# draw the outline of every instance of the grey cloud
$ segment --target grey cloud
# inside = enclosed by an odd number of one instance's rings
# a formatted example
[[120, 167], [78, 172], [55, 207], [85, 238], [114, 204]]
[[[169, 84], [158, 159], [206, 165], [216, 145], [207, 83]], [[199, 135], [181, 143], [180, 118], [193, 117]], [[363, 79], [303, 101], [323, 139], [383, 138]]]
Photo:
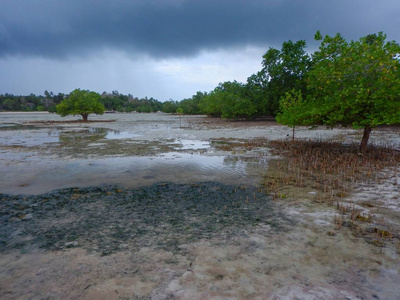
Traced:
[[378, 31], [385, 31], [391, 39], [399, 40], [398, 28], [400, 27], [398, 15], [400, 4], [397, 0], [376, 1], [372, 0], [342, 0], [332, 1], [308, 0], [142, 0], [0, 0], [0, 57], [10, 55], [35, 56], [60, 59], [69, 57], [82, 56], [107, 48], [115, 49], [134, 54], [146, 54], [156, 58], [190, 56], [202, 50], [236, 47], [245, 45], [264, 46], [278, 46], [285, 40], [305, 39], [311, 43], [315, 30], [320, 30], [325, 34], [334, 34], [339, 31], [347, 38], [355, 39], [361, 36]]

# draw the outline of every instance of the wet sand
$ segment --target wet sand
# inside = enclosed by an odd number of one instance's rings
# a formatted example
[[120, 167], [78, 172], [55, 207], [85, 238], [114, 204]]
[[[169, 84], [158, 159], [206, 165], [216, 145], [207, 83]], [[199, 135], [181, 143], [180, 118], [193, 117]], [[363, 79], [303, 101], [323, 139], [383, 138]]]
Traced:
[[[399, 299], [400, 266], [398, 236], [388, 239], [386, 247], [378, 247], [357, 236], [347, 227], [338, 228], [335, 220], [339, 215], [336, 207], [312, 202], [313, 191], [304, 192], [296, 198], [289, 198], [272, 201], [266, 194], [263, 204], [258, 206], [261, 212], [274, 213], [259, 216], [243, 223], [240, 218], [228, 228], [217, 224], [227, 219], [217, 213], [225, 208], [209, 209], [218, 219], [204, 219], [217, 225], [212, 235], [195, 234], [198, 223], [177, 223], [174, 218], [161, 219], [159, 226], [180, 226], [176, 247], [157, 247], [157, 241], [173, 241], [175, 232], [169, 230], [158, 238], [153, 236], [142, 239], [128, 232], [118, 240], [118, 247], [106, 253], [99, 251], [118, 231], [118, 221], [125, 220], [121, 216], [114, 221], [112, 214], [104, 214], [104, 227], [84, 228], [91, 233], [76, 240], [71, 237], [72, 228], [93, 217], [89, 214], [106, 206], [92, 197], [84, 198], [85, 189], [95, 186], [105, 190], [112, 184], [112, 190], [102, 192], [104, 199], [145, 189], [154, 184], [182, 184], [183, 190], [167, 198], [181, 200], [184, 189], [193, 188], [205, 181], [237, 189], [248, 186], [248, 193], [241, 196], [245, 208], [262, 186], [262, 174], [272, 167], [274, 158], [266, 147], [225, 149], [219, 146], [233, 141], [243, 143], [251, 139], [286, 139], [292, 129], [269, 122], [227, 122], [196, 117], [183, 117], [160, 114], [118, 114], [92, 117], [98, 120], [116, 118], [112, 123], [36, 124], [32, 127], [26, 121], [59, 120], [59, 116], [43, 114], [0, 115], [1, 121], [8, 130], [0, 130], [0, 177], [0, 192], [12, 195], [3, 197], [7, 203], [30, 203], [24, 208], [14, 206], [26, 212], [2, 219], [10, 229], [8, 245], [16, 240], [20, 246], [3, 246], [0, 257], [0, 298], [5, 299], [212, 299]], [[398, 235], [400, 206], [398, 197], [400, 183], [399, 174], [393, 174], [382, 181], [355, 185], [352, 194], [342, 202], [357, 204], [367, 201], [373, 205], [368, 212], [392, 226], [394, 235]], [[333, 139], [346, 143], [359, 139], [361, 133], [353, 130], [336, 129], [332, 130], [300, 128], [296, 133], [297, 138]], [[58, 188], [75, 188], [66, 194], [69, 201], [79, 201], [67, 208], [42, 210], [45, 215], [40, 215], [36, 205], [43, 202], [47, 205], [57, 203], [54, 194], [44, 195]], [[373, 143], [400, 145], [398, 131], [383, 130], [371, 137]], [[58, 227], [66, 229], [52, 248], [34, 241], [43, 234], [54, 233]], [[76, 214], [80, 198], [91, 202], [86, 213]], [[40, 220], [43, 231], [34, 231], [30, 237], [22, 232]], [[121, 213], [138, 212], [137, 208], [122, 206]], [[136, 227], [122, 223], [121, 227]], [[215, 192], [211, 185], [206, 191]], [[6, 206], [2, 203], [2, 217]], [[46, 228], [45, 220], [51, 220]], [[103, 241], [95, 233], [103, 235]], [[280, 224], [279, 229], [271, 224]], [[192, 224], [192, 228], [183, 229]]]

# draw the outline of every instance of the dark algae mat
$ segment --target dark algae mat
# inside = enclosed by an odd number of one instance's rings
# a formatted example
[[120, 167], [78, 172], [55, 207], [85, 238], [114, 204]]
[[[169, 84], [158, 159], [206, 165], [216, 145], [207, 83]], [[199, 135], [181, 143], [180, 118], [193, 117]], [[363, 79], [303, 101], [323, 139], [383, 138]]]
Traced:
[[264, 190], [256, 187], [226, 185], [214, 182], [205, 182], [194, 184], [182, 184], [160, 183], [136, 189], [125, 189], [117, 187], [72, 188], [64, 189], [41, 195], [12, 195], [0, 194], [0, 219], [1, 223], [0, 244], [0, 253], [18, 249], [25, 253], [40, 248], [46, 250], [55, 250], [79, 247], [105, 255], [128, 249], [134, 251], [142, 247], [155, 247], [178, 253], [183, 251], [183, 245], [204, 239], [218, 237], [225, 238], [243, 234], [243, 230], [249, 226], [269, 225], [272, 230], [283, 230], [286, 222], [284, 215], [275, 207], [274, 203]]

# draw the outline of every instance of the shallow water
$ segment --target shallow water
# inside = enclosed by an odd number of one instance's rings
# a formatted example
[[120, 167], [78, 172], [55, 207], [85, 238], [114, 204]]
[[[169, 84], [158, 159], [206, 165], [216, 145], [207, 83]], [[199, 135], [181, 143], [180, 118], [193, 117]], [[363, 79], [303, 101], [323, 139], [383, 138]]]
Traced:
[[223, 156], [206, 156], [195, 154], [173, 152], [151, 157], [117, 157], [97, 159], [88, 159], [64, 160], [48, 159], [41, 161], [19, 155], [13, 158], [21, 162], [2, 166], [0, 173], [1, 178], [0, 189], [2, 193], [15, 194], [39, 194], [56, 189], [70, 187], [84, 187], [100, 185], [120, 185], [121, 187], [132, 188], [159, 182], [190, 183], [205, 181], [216, 181], [226, 183], [248, 184], [253, 185], [259, 182], [259, 174], [251, 167], [262, 169], [260, 165], [242, 160]]
[[[231, 153], [218, 151], [211, 145], [210, 140], [195, 136], [195, 130], [181, 129], [182, 120], [175, 116], [160, 114], [114, 114], [110, 117], [117, 122], [107, 123], [97, 123], [44, 124], [34, 124], [38, 127], [26, 123], [32, 121], [58, 121], [63, 119], [52, 114], [25, 114], [1, 114], [0, 133], [0, 175], [3, 179], [0, 183], [0, 192], [11, 194], [38, 194], [61, 188], [74, 187], [83, 187], [112, 184], [130, 188], [166, 181], [177, 183], [190, 183], [204, 181], [216, 181], [229, 184], [243, 184], [258, 185], [260, 181], [259, 173], [267, 166], [260, 163], [260, 157], [253, 158], [233, 155]], [[117, 151], [123, 147], [132, 150], [132, 155], [122, 155]], [[110, 115], [95, 116], [96, 120], [109, 119]], [[145, 147], [137, 156], [134, 150], [139, 147]], [[101, 151], [107, 151], [105, 156]]]

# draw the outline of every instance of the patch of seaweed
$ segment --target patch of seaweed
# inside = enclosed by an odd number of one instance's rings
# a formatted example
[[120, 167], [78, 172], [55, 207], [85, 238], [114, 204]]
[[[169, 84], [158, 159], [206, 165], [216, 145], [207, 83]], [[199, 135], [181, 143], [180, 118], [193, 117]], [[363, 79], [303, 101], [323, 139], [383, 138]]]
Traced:
[[74, 247], [80, 247], [107, 255], [123, 249], [130, 249], [134, 251], [142, 247], [154, 247], [180, 253], [184, 244], [214, 237], [228, 237], [243, 233], [247, 226], [269, 225], [276, 230], [284, 228], [284, 216], [273, 206], [273, 202], [263, 190], [254, 187], [225, 185], [214, 182], [194, 184], [182, 184], [160, 183], [137, 189], [123, 189], [116, 187], [97, 187], [81, 189], [74, 188], [59, 190], [51, 193], [35, 196], [26, 196], [0, 195], [0, 220], [2, 230], [0, 234], [0, 252], [8, 251], [17, 248], [25, 252], [39, 247], [49, 250], [56, 250]]

